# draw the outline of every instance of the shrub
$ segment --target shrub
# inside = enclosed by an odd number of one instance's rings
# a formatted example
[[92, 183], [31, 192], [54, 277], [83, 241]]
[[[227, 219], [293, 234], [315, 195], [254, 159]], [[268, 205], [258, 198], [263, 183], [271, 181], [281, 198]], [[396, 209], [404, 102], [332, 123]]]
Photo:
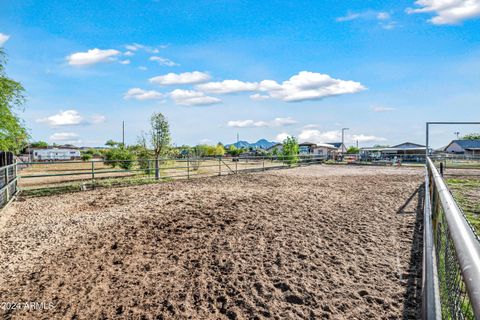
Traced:
[[135, 156], [130, 150], [123, 148], [111, 148], [106, 152], [105, 157], [106, 163], [114, 168], [118, 166], [119, 167], [126, 170], [130, 170], [133, 166], [135, 158]]
[[296, 138], [292, 137], [288, 137], [283, 141], [282, 156], [284, 160], [288, 165], [292, 165], [297, 163], [299, 158], [298, 156], [299, 150], [299, 146], [297, 141]]
[[92, 155], [88, 153], [85, 153], [81, 155], [81, 159], [84, 161], [88, 161], [92, 159]]

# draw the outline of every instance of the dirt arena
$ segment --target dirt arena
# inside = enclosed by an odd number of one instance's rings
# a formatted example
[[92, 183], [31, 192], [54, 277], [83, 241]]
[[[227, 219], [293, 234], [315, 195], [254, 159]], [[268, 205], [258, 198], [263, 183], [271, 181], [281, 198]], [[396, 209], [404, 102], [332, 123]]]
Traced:
[[[295, 319], [413, 319], [418, 317], [421, 252], [421, 215], [416, 215], [421, 199], [417, 191], [423, 180], [421, 168], [355, 167], [316, 165], [293, 169], [171, 182], [154, 185], [99, 190], [48, 197], [21, 199], [9, 207], [0, 217], [0, 304], [0, 315], [7, 319]], [[20, 303], [33, 302], [29, 308]]]

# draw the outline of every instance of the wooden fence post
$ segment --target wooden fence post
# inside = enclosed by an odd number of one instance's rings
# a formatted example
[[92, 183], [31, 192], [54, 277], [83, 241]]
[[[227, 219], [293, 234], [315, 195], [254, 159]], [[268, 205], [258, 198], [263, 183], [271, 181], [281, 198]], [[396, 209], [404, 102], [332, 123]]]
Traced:
[[187, 155], [187, 179], [191, 178], [190, 177], [190, 168], [189, 170], [190, 162], [190, 157], [191, 156]]
[[218, 159], [219, 167], [219, 176], [221, 176], [221, 158]]

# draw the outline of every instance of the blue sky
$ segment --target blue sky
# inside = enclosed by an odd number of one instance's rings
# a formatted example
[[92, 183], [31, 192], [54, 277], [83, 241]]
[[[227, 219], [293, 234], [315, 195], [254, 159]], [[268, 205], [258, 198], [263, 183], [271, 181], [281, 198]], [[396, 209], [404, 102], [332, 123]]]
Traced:
[[[348, 127], [347, 142], [364, 146], [376, 144], [394, 144], [406, 141], [423, 143], [425, 121], [460, 121], [480, 119], [480, 36], [480, 0], [335, 1], [102, 1], [9, 1], [0, 1], [0, 43], [9, 55], [8, 75], [24, 84], [28, 95], [28, 102], [22, 114], [34, 140], [92, 146], [101, 145], [108, 139], [121, 140], [121, 122], [126, 121], [127, 143], [134, 143], [142, 130], [148, 130], [148, 118], [155, 110], [164, 113], [170, 122], [173, 139], [176, 145], [235, 141], [237, 132], [242, 140], [255, 141], [261, 138], [280, 141], [286, 134], [314, 142], [331, 142], [339, 140], [341, 127]], [[435, 127], [432, 141], [439, 147], [454, 138], [453, 132], [469, 133], [480, 127]]]

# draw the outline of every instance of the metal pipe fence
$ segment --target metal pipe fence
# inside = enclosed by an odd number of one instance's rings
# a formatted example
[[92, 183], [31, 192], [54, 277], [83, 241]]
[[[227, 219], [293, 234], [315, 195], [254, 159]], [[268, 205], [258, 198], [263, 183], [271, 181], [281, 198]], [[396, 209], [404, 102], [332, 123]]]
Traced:
[[423, 319], [480, 319], [480, 241], [469, 224], [433, 163], [432, 159], [427, 157], [426, 169], [424, 221], [423, 304]]
[[261, 171], [307, 165], [325, 161], [326, 157], [315, 155], [300, 155], [296, 156], [252, 156], [230, 157], [198, 157], [176, 158], [162, 158], [158, 160], [158, 169], [156, 165], [157, 159], [120, 160], [82, 161], [54, 161], [21, 163], [24, 168], [21, 172], [21, 181], [20, 185], [23, 190], [60, 187], [67, 184], [77, 183], [79, 188], [94, 188], [98, 186], [122, 184], [143, 183], [150, 183], [159, 180], [182, 179], [189, 179], [202, 176], [218, 176], [246, 172]]
[[15, 162], [12, 164], [0, 167], [0, 209], [6, 206], [10, 201], [16, 194], [18, 189], [17, 188], [17, 179], [18, 181], [17, 172], [17, 167]]

